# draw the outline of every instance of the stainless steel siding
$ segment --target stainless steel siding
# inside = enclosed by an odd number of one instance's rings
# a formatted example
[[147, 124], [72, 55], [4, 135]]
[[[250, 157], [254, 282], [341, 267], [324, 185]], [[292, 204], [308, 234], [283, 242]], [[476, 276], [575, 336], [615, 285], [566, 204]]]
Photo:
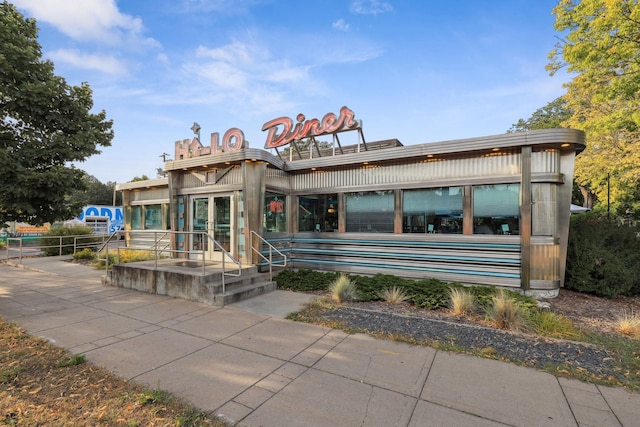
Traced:
[[547, 149], [549, 150], [533, 152], [531, 157], [532, 163], [532, 173], [560, 173], [560, 154], [559, 150], [553, 149]]
[[420, 162], [408, 163], [395, 162], [383, 165], [363, 165], [359, 168], [340, 170], [318, 170], [307, 173], [296, 174], [291, 176], [291, 186], [293, 191], [303, 191], [309, 189], [328, 189], [358, 187], [373, 185], [385, 185], [398, 187], [402, 184], [414, 182], [423, 182], [427, 187], [430, 181], [450, 179], [512, 175], [518, 175], [520, 171], [520, 155], [515, 153], [499, 154], [495, 153], [484, 157], [466, 158], [426, 159]]

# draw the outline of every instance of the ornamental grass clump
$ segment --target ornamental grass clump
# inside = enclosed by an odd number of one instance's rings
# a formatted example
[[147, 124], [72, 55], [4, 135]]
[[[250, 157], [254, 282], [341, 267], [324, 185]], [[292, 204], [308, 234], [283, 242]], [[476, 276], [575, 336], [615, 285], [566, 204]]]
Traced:
[[633, 338], [640, 338], [640, 316], [632, 312], [628, 312], [624, 311], [621, 315], [616, 316], [615, 323], [617, 331], [623, 335]]
[[501, 288], [492, 298], [492, 303], [486, 308], [486, 320], [501, 329], [520, 330], [525, 329], [526, 310], [522, 307]]
[[381, 296], [384, 301], [388, 303], [396, 305], [396, 304], [400, 304], [404, 302], [409, 298], [405, 291], [402, 287], [394, 286], [392, 287], [388, 287], [383, 290]]
[[528, 318], [528, 322], [538, 335], [549, 337], [565, 339], [574, 339], [579, 336], [579, 333], [570, 319], [560, 314], [548, 311], [532, 310]]
[[355, 283], [345, 274], [341, 274], [337, 279], [330, 284], [329, 289], [331, 299], [339, 303], [355, 301], [358, 297], [357, 290]]
[[468, 290], [463, 288], [450, 288], [449, 293], [449, 307], [452, 313], [456, 315], [467, 315], [471, 314], [475, 312], [476, 306], [474, 295]]

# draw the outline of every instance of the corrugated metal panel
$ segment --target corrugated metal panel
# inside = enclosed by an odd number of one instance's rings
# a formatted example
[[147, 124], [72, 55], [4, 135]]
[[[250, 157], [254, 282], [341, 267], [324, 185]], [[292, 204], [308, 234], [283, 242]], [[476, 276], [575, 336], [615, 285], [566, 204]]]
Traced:
[[168, 186], [164, 188], [158, 188], [138, 190], [131, 192], [131, 201], [161, 200], [165, 199], [168, 200], [169, 198], [169, 191]]
[[317, 268], [326, 270], [358, 272], [364, 274], [388, 273], [408, 277], [433, 277], [448, 281], [457, 281], [474, 284], [489, 284], [516, 287], [520, 286], [520, 245], [518, 239], [498, 238], [480, 240], [457, 235], [448, 240], [437, 238], [418, 240], [397, 239], [393, 236], [367, 236], [352, 234], [349, 238], [338, 234], [328, 237], [316, 238], [303, 234], [298, 234], [292, 239], [288, 255], [296, 268]]
[[531, 280], [556, 281], [560, 279], [559, 266], [559, 245], [531, 245]]
[[288, 173], [278, 169], [268, 167], [266, 171], [265, 182], [266, 186], [269, 188], [284, 190], [289, 190], [289, 177]]
[[217, 185], [217, 186], [226, 185], [242, 185], [242, 169], [238, 166], [229, 168], [211, 169], [204, 172], [185, 173], [182, 177], [181, 188], [200, 188]]
[[544, 151], [534, 152], [532, 153], [531, 160], [532, 173], [560, 173], [560, 154], [559, 150], [550, 149]]
[[436, 160], [428, 159], [423, 161], [406, 164], [399, 162], [383, 165], [363, 165], [359, 168], [342, 170], [318, 170], [307, 173], [292, 175], [291, 180], [292, 190], [297, 191], [321, 188], [332, 189], [342, 187], [357, 187], [371, 185], [382, 185], [387, 184], [396, 186], [400, 184], [414, 182], [422, 182], [428, 185], [429, 181], [502, 175], [518, 175], [520, 171], [520, 155], [501, 153], [477, 158], [456, 158], [444, 160], [440, 159]]
[[540, 184], [534, 183], [532, 186], [532, 194], [531, 198], [532, 204], [532, 235], [539, 236], [553, 236], [556, 234], [557, 214], [558, 210], [557, 201], [557, 185], [553, 184]]

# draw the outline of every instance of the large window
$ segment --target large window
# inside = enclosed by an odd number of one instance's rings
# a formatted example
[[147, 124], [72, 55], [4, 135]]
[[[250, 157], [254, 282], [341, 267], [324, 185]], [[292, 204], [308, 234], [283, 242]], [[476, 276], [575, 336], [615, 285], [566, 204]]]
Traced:
[[138, 230], [142, 229], [142, 225], [141, 216], [142, 207], [140, 206], [132, 206], [131, 209], [131, 229], [134, 230]]
[[413, 190], [406, 190], [403, 194], [403, 233], [451, 233], [462, 234], [463, 200], [463, 187], [444, 187], [440, 188]]
[[349, 193], [345, 194], [346, 232], [394, 233], [394, 191], [376, 191], [374, 192], [365, 192]]
[[520, 215], [519, 204], [519, 184], [500, 184], [496, 185], [491, 185], [473, 186], [474, 234], [494, 234], [515, 235], [519, 234], [519, 219]]
[[152, 205], [146, 205], [144, 211], [145, 211], [144, 230], [158, 230], [162, 229], [162, 217], [163, 219], [162, 210], [162, 205], [158, 204]]
[[286, 197], [282, 195], [270, 193], [266, 193], [265, 200], [263, 218], [263, 226], [265, 232], [286, 232]]
[[298, 196], [298, 231], [334, 232], [338, 232], [338, 201], [337, 194], [325, 194], [327, 195]]

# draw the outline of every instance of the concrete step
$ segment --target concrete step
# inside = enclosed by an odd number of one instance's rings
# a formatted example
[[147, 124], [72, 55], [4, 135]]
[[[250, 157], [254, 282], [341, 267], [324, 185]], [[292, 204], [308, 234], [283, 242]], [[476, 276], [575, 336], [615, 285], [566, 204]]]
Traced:
[[[256, 284], [267, 282], [269, 282], [269, 275], [264, 273], [252, 272], [245, 272], [244, 269], [242, 273], [239, 277], [231, 276], [225, 276], [224, 280], [225, 282], [225, 287], [224, 291], [228, 293], [240, 288], [244, 288]], [[210, 287], [212, 294], [223, 294], [222, 279], [219, 275], [212, 280], [208, 280], [204, 285]]]
[[215, 294], [213, 304], [217, 306], [223, 306], [235, 302], [244, 300], [276, 290], [276, 282], [270, 281], [262, 282], [256, 283], [240, 287], [236, 287], [230, 290], [228, 288], [224, 295], [220, 293]]

